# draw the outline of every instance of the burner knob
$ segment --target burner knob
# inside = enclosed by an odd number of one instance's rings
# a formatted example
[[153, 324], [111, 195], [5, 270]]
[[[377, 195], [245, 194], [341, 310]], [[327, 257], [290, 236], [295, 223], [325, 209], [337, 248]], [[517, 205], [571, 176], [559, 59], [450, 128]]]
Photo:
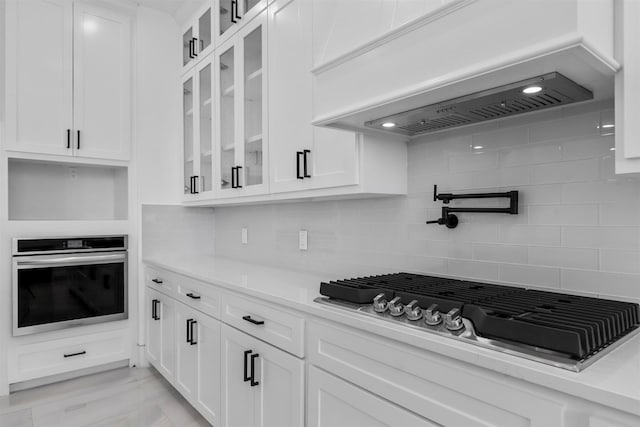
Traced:
[[452, 308], [445, 316], [444, 324], [445, 322], [445, 327], [451, 331], [458, 331], [464, 328], [464, 324], [460, 312], [459, 308]]
[[385, 297], [385, 293], [380, 293], [374, 298], [373, 303], [373, 308], [375, 312], [379, 313], [383, 313], [387, 310], [388, 306], [388, 303]]
[[432, 326], [438, 325], [442, 322], [442, 318], [441, 314], [438, 309], [438, 304], [432, 304], [426, 311], [424, 315], [425, 321], [426, 324]]
[[404, 307], [402, 303], [400, 301], [400, 297], [394, 297], [389, 303], [388, 307], [391, 315], [395, 317], [400, 316], [405, 313], [404, 312]]
[[418, 305], [418, 301], [417, 300], [413, 300], [408, 304], [406, 305], [405, 310], [406, 315], [409, 321], [416, 321], [420, 319], [423, 315], [422, 310]]

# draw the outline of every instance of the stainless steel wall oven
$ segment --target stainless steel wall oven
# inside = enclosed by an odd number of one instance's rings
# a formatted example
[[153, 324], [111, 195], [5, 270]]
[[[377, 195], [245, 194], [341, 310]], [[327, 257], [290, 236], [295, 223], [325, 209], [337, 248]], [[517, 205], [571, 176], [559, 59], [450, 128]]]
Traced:
[[14, 238], [12, 244], [12, 265], [13, 335], [17, 336], [90, 324], [126, 319], [128, 315], [127, 252], [127, 235], [107, 236], [47, 238]]

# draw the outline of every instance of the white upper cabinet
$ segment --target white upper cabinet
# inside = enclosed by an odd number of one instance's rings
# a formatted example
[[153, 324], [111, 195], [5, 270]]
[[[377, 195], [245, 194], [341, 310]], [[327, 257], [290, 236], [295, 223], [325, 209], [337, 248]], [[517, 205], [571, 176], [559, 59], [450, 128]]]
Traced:
[[640, 123], [637, 119], [640, 115], [640, 100], [636, 94], [640, 93], [640, 50], [637, 45], [640, 38], [640, 2], [632, 0], [622, 0], [615, 2], [616, 12], [616, 57], [622, 64], [622, 70], [616, 75], [615, 108], [615, 166], [617, 174], [640, 173]]
[[213, 41], [213, 21], [211, 1], [207, 1], [187, 24], [183, 29], [182, 34], [182, 61], [183, 71], [187, 71], [195, 64], [212, 52], [214, 46]]
[[216, 50], [214, 67], [217, 72], [217, 77], [215, 90], [216, 96], [215, 151], [217, 161], [214, 184], [215, 197], [220, 198], [264, 194], [268, 191], [267, 173], [268, 169], [268, 141], [267, 122], [266, 51], [266, 30], [267, 14], [263, 13], [252, 21]]
[[312, 113], [311, 35], [310, 29], [312, 0], [278, 0], [269, 6], [269, 106], [270, 168], [270, 192], [293, 191], [344, 185], [358, 184], [357, 163], [357, 136], [351, 132], [317, 128], [311, 125]]
[[131, 134], [130, 41], [130, 18], [86, 3], [60, 0], [8, 0], [6, 4], [6, 38], [7, 42], [6, 71], [6, 148], [13, 151], [116, 160], [128, 160]]
[[222, 45], [241, 28], [249, 23], [263, 11], [267, 5], [268, 0], [220, 0], [217, 2], [216, 17], [214, 22], [215, 42], [216, 46]]

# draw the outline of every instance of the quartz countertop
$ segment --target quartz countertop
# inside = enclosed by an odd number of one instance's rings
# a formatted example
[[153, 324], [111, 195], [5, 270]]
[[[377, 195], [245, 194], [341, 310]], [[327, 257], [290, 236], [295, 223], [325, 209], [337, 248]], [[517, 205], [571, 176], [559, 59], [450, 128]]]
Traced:
[[320, 282], [339, 279], [330, 274], [311, 274], [208, 256], [192, 257], [164, 255], [144, 258], [145, 263], [256, 298], [283, 305], [310, 315], [336, 322], [408, 344], [425, 350], [491, 370], [538, 385], [562, 392], [640, 416], [640, 333], [636, 335], [581, 372], [577, 373], [487, 349], [384, 321], [312, 302], [319, 294]]

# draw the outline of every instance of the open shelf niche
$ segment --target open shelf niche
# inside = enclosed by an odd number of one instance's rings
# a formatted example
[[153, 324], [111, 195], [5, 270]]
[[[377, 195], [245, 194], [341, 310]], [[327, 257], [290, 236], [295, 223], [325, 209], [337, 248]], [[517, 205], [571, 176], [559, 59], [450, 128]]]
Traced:
[[127, 167], [85, 165], [68, 163], [57, 163], [18, 159], [8, 159], [8, 200], [9, 220], [87, 220], [127, 220], [128, 204]]

